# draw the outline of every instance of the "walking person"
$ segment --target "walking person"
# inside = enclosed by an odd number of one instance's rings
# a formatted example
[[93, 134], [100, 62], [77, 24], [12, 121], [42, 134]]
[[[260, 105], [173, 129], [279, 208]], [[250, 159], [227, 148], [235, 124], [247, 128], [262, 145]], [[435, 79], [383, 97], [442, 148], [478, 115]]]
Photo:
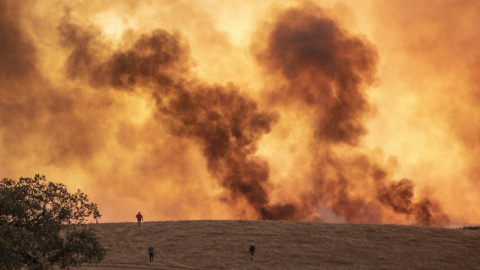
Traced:
[[153, 262], [154, 258], [154, 249], [152, 245], [150, 245], [148, 249], [149, 256], [150, 262]]
[[253, 261], [255, 250], [255, 246], [253, 242], [250, 246], [249, 250], [251, 255], [251, 261]]
[[139, 211], [137, 215], [136, 214], [137, 221], [139, 228], [141, 225], [142, 220], [143, 222], [143, 217]]

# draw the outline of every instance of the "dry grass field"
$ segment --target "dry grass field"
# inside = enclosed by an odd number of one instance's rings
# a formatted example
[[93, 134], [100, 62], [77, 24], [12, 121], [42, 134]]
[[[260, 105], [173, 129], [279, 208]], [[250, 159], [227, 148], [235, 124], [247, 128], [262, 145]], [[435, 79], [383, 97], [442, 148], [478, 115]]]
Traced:
[[[474, 230], [416, 227], [408, 226], [359, 224], [331, 224], [307, 222], [272, 221], [174, 221], [170, 222], [145, 222], [140, 228], [134, 223], [116, 223], [88, 225], [93, 226], [107, 252], [105, 259], [99, 265], [88, 265], [81, 268], [90, 270], [113, 269], [406, 269], [480, 269], [480, 231]], [[155, 247], [155, 261], [150, 264], [147, 250], [150, 243]], [[256, 246], [255, 261], [250, 261], [248, 249], [253, 241]]]

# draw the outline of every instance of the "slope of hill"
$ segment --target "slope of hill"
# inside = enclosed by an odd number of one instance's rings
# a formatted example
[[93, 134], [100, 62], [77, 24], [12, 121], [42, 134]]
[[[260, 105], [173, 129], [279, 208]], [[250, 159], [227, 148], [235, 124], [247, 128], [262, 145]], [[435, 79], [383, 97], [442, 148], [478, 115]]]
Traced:
[[[170, 222], [145, 222], [140, 228], [134, 223], [114, 223], [89, 225], [94, 227], [103, 245], [107, 250], [107, 255], [101, 264], [84, 266], [80, 269], [103, 269], [480, 269], [480, 258], [478, 254], [480, 247], [480, 231], [456, 229], [413, 227], [409, 226], [358, 224], [331, 224], [308, 222], [270, 221], [172, 221]], [[147, 249], [151, 243], [155, 248], [155, 261], [150, 264]], [[250, 261], [248, 249], [253, 241], [257, 249], [254, 261]]]

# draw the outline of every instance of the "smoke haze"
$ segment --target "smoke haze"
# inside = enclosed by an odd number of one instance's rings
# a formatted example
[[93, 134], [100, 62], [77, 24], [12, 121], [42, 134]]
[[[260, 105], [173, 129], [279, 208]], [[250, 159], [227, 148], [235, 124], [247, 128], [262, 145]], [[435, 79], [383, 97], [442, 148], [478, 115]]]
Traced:
[[236, 1], [217, 3], [213, 1], [145, 1], [138, 4], [130, 1], [107, 2], [51, 1], [24, 2], [0, 0], [0, 172], [2, 177], [15, 178], [42, 173], [50, 180], [63, 182], [71, 189], [81, 188], [100, 206], [104, 221], [128, 221], [140, 210], [147, 220], [184, 219], [278, 219], [411, 224], [442, 226], [454, 222], [479, 222], [480, 212], [473, 206], [480, 202], [478, 191], [480, 167], [476, 161], [480, 152], [480, 116], [476, 107], [480, 100], [477, 75], [479, 56], [475, 45], [480, 36], [472, 26], [478, 22], [480, 5], [472, 3], [459, 5], [454, 1], [442, 0], [433, 5], [418, 3], [373, 1], [364, 5], [352, 1], [319, 3], [293, 1], [280, 4], [274, 2]]

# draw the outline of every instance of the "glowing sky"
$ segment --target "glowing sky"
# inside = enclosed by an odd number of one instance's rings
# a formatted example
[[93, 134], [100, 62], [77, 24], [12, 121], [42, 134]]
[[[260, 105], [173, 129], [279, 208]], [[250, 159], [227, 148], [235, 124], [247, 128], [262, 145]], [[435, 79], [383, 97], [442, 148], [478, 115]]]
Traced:
[[62, 182], [73, 190], [80, 188], [98, 204], [105, 222], [131, 221], [139, 210], [147, 220], [206, 219], [281, 219], [438, 225], [446, 225], [450, 222], [480, 222], [480, 182], [480, 90], [479, 86], [480, 2], [443, 0], [433, 1], [281, 1], [154, 1], [60, 1], [54, 0], [26, 1], [0, 0], [0, 176], [14, 179], [42, 173], [51, 181]]

